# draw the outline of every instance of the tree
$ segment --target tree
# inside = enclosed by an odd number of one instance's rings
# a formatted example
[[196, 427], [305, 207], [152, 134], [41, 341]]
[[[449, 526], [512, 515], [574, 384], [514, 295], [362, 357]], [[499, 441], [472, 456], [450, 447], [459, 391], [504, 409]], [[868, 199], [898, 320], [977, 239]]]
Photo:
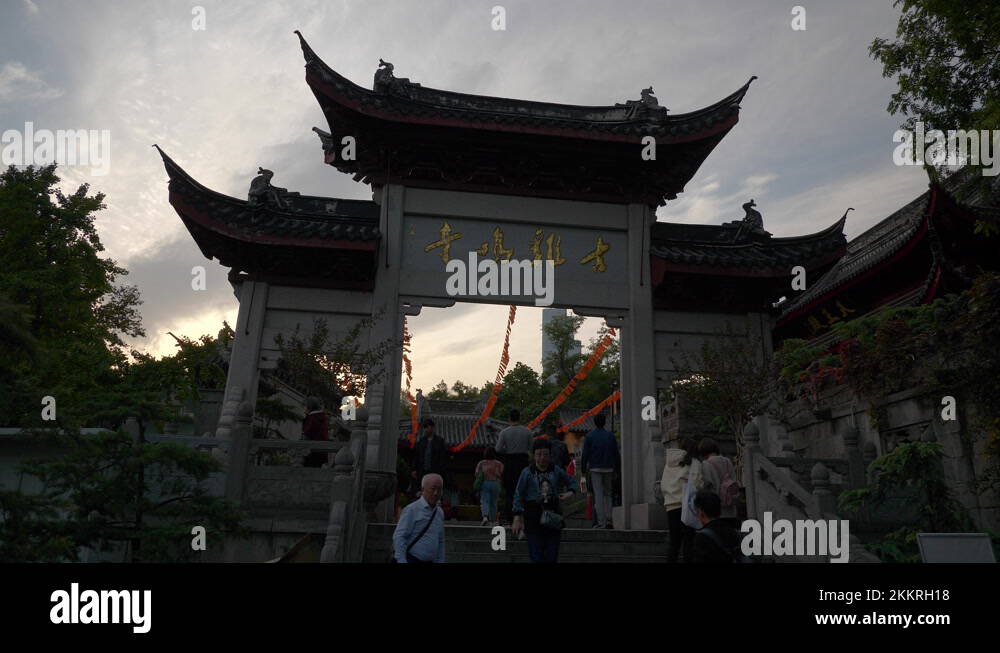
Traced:
[[281, 351], [276, 372], [277, 376], [305, 393], [318, 397], [328, 411], [338, 414], [344, 396], [363, 396], [368, 382], [378, 382], [384, 375], [382, 361], [394, 344], [388, 339], [369, 349], [363, 349], [363, 336], [380, 316], [359, 320], [342, 338], [336, 339], [331, 336], [326, 320], [319, 318], [314, 320], [312, 332], [304, 338], [297, 327], [288, 339], [279, 334], [275, 339]]
[[442, 379], [427, 396], [430, 399], [449, 399], [449, 393], [448, 386], [443, 379]]
[[0, 211], [4, 218], [0, 228], [0, 285], [6, 297], [0, 303], [5, 324], [0, 334], [0, 419], [5, 426], [28, 426], [39, 423], [39, 403], [44, 395], [56, 397], [60, 419], [72, 419], [85, 396], [101, 390], [109, 381], [114, 369], [126, 360], [124, 337], [144, 336], [138, 311], [140, 303], [138, 288], [115, 283], [128, 272], [110, 259], [99, 256], [103, 249], [94, 225], [95, 213], [104, 208], [104, 194], [88, 195], [89, 188], [85, 183], [72, 195], [64, 195], [57, 187], [56, 166], [28, 167], [20, 170], [12, 165], [0, 177]]
[[894, 6], [903, 6], [894, 42], [876, 37], [869, 48], [870, 55], [882, 63], [884, 77], [898, 76], [898, 87], [887, 108], [891, 114], [901, 113], [907, 117], [905, 126], [911, 129], [916, 121], [923, 121], [928, 129], [995, 128], [1000, 122], [1000, 5], [994, 0], [895, 0]]
[[551, 386], [542, 383], [537, 372], [529, 366], [521, 362], [517, 362], [506, 374], [493, 414], [498, 419], [507, 420], [511, 409], [517, 408], [521, 411], [522, 419], [526, 422], [542, 411], [551, 399]]
[[881, 559], [892, 562], [919, 562], [919, 554], [916, 537], [919, 532], [967, 532], [974, 527], [967, 511], [955, 497], [944, 476], [943, 467], [944, 450], [939, 442], [906, 442], [874, 461], [870, 468], [874, 478], [873, 487], [853, 490], [841, 494], [839, 501], [841, 510], [855, 514], [868, 508], [877, 508], [891, 499], [900, 497], [919, 506], [919, 523], [902, 527], [888, 534], [871, 548]]
[[23, 465], [23, 471], [40, 479], [46, 488], [42, 495], [31, 496], [10, 492], [0, 493], [0, 544], [5, 560], [36, 561], [77, 560], [80, 546], [106, 552], [127, 544], [131, 562], [186, 561], [196, 554], [190, 546], [193, 526], [204, 526], [208, 542], [221, 543], [223, 533], [238, 535], [245, 532], [241, 525], [242, 514], [225, 499], [211, 494], [206, 482], [211, 474], [222, 469], [221, 463], [210, 455], [180, 444], [137, 442], [123, 432], [100, 432], [91, 436], [68, 430], [52, 435], [64, 455], [56, 460], [32, 461]]
[[[72, 427], [36, 433], [35, 438], [47, 439], [63, 456], [50, 460], [34, 460], [22, 466], [23, 471], [40, 479], [46, 490], [38, 497], [7, 492], [0, 499], [6, 518], [0, 529], [10, 529], [0, 539], [13, 538], [16, 542], [8, 553], [22, 560], [75, 560], [80, 546], [106, 550], [127, 543], [131, 561], [170, 561], [190, 558], [191, 526], [204, 526], [210, 541], [219, 539], [222, 533], [239, 534], [241, 515], [224, 499], [211, 494], [205, 483], [211, 474], [222, 470], [221, 464], [210, 455], [182, 445], [147, 442], [146, 435], [149, 429], [184, 419], [182, 398], [190, 397], [205, 370], [202, 364], [217, 343], [205, 335], [198, 342], [178, 338], [179, 353], [159, 359], [137, 351], [108, 373], [104, 390], [84, 396], [77, 408], [80, 421], [111, 429], [89, 436]], [[135, 420], [135, 437], [128, 436], [121, 428], [131, 418]], [[38, 542], [46, 537], [52, 541], [39, 549]]]
[[[889, 114], [901, 114], [907, 117], [902, 126], [912, 130], [917, 122], [923, 122], [926, 130], [994, 130], [1000, 127], [1000, 4], [993, 0], [896, 0], [894, 6], [903, 6], [894, 41], [876, 38], [869, 47], [869, 54], [883, 65], [883, 77], [897, 76], [897, 88], [888, 105]], [[974, 195], [986, 191], [992, 177], [974, 174], [962, 192]], [[992, 222], [981, 220], [977, 222], [977, 231], [988, 234], [1000, 232]], [[924, 165], [932, 179], [939, 177], [948, 163], [935, 166]], [[979, 167], [986, 166], [981, 157]], [[990, 146], [981, 142], [980, 148]]]
[[561, 387], [569, 383], [585, 359], [581, 353], [574, 353], [577, 343], [575, 336], [580, 327], [584, 323], [584, 318], [579, 316], [557, 316], [542, 326], [543, 332], [553, 346], [552, 351], [544, 357], [542, 374], [543, 378], [548, 379], [554, 377], [555, 384]]
[[764, 413], [774, 395], [771, 374], [770, 361], [763, 360], [759, 339], [736, 334], [728, 324], [726, 330], [717, 337], [706, 341], [697, 352], [683, 355], [683, 361], [672, 361], [680, 379], [672, 385], [671, 394], [685, 397], [695, 411], [703, 411], [713, 417], [713, 422], [720, 432], [731, 436], [737, 447], [737, 462], [741, 459], [744, 427], [755, 417]]

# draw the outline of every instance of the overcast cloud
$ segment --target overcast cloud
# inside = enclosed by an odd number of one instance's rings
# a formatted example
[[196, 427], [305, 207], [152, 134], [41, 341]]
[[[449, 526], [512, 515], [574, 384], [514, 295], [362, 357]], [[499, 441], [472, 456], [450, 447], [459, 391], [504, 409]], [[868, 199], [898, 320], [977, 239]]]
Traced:
[[[346, 77], [368, 88], [380, 57], [393, 62], [398, 75], [432, 87], [474, 93], [575, 104], [605, 105], [639, 97], [639, 90], [652, 84], [660, 103], [676, 114], [701, 108], [733, 92], [752, 75], [759, 76], [744, 100], [739, 124], [714, 151], [680, 197], [658, 211], [659, 220], [715, 224], [742, 217], [741, 204], [753, 196], [769, 230], [778, 237], [810, 233], [830, 225], [852, 206], [847, 235], [855, 236], [923, 191], [927, 181], [919, 168], [892, 165], [892, 134], [902, 120], [884, 111], [895, 84], [866, 53], [874, 36], [892, 37], [898, 15], [890, 0], [805, 2], [807, 30], [790, 29], [792, 3], [764, 1], [696, 2], [469, 1], [393, 2], [58, 2], [9, 0], [0, 4], [0, 132], [33, 122], [36, 129], [110, 129], [112, 136], [111, 173], [98, 177], [82, 166], [61, 169], [66, 187], [87, 183], [108, 196], [97, 225], [108, 254], [132, 271], [128, 280], [141, 286], [147, 340], [135, 344], [160, 354], [173, 351], [168, 331], [193, 337], [218, 331], [223, 319], [235, 322], [236, 302], [221, 265], [205, 260], [167, 201], [166, 175], [152, 144], [157, 143], [204, 186], [242, 199], [258, 165], [275, 171], [275, 184], [308, 194], [368, 199], [371, 191], [323, 163], [320, 145], [310, 127], [327, 125], [304, 79], [302, 54], [292, 30], [300, 29], [318, 54]], [[412, 320], [415, 386], [430, 387], [441, 378], [479, 384], [496, 374], [507, 308], [466, 305], [450, 309], [429, 309]], [[541, 310], [521, 308], [512, 339], [512, 360], [539, 367]], [[209, 289], [197, 293], [189, 287], [193, 265], [206, 266]], [[490, 9], [498, 3], [507, 8], [507, 31], [492, 31]], [[192, 30], [193, 7], [204, 7], [207, 30]], [[581, 335], [586, 343], [599, 326], [591, 319]]]

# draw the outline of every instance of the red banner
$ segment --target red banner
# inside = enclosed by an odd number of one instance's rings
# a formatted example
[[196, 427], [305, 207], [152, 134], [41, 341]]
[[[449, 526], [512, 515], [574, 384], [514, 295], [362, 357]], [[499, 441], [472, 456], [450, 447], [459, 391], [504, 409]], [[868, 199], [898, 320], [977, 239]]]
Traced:
[[621, 396], [621, 392], [617, 391], [594, 407], [590, 409], [582, 415], [568, 424], [564, 425], [558, 430], [565, 433], [573, 427], [584, 422], [590, 417], [599, 413], [606, 407], [619, 401]]
[[410, 391], [412, 379], [412, 365], [408, 355], [411, 351], [410, 338], [406, 317], [404, 315], [403, 346], [403, 359], [406, 379], [405, 394], [410, 404], [411, 424], [411, 431], [408, 437], [411, 447], [414, 446], [417, 438], [419, 426], [418, 421], [418, 407], [415, 399]]
[[600, 360], [612, 343], [617, 331], [612, 327], [607, 334], [581, 369], [560, 393], [527, 427], [532, 429], [538, 426], [547, 415], [564, 403], [575, 390], [578, 384], [587, 377], [592, 369]]
[[498, 371], [492, 391], [482, 414], [472, 428], [466, 439], [461, 443], [451, 448], [450, 451], [455, 452], [461, 451], [474, 441], [477, 432], [481, 425], [489, 418], [496, 403], [503, 383], [509, 361], [509, 345], [512, 326], [516, 315], [516, 306], [510, 305], [509, 314], [504, 344]]

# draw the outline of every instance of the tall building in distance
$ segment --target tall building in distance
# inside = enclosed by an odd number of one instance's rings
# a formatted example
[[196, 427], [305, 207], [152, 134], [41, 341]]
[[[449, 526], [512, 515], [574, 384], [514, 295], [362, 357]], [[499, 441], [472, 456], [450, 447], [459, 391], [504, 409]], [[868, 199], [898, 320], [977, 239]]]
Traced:
[[[542, 363], [541, 368], [544, 373], [545, 362], [549, 355], [555, 351], [556, 347], [543, 329], [542, 334]], [[543, 310], [543, 326], [549, 324], [555, 317], [566, 317], [569, 309], [547, 308]], [[575, 339], [571, 354], [580, 354], [582, 350], [581, 342]], [[552, 382], [556, 380], [556, 374], [550, 374], [545, 380]]]

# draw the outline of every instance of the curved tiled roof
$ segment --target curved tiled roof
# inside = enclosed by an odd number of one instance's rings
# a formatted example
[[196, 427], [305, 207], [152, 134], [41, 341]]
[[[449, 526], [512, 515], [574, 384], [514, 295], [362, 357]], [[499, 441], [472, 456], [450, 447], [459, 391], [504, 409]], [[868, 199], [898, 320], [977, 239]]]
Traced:
[[[477, 414], [447, 414], [435, 413], [431, 415], [434, 421], [436, 434], [442, 437], [448, 446], [454, 446], [463, 442], [468, 436], [472, 428], [481, 415]], [[496, 445], [499, 432], [510, 424], [499, 420], [488, 418], [477, 431], [476, 436], [470, 446], [476, 448], [483, 448]], [[412, 427], [410, 418], [401, 418], [399, 424], [399, 440], [407, 440]]]
[[680, 142], [704, 138], [731, 127], [739, 110], [739, 105], [755, 76], [738, 90], [713, 105], [685, 114], [670, 115], [666, 108], [633, 101], [612, 106], [580, 106], [467, 94], [430, 88], [397, 79], [378, 90], [368, 90], [343, 77], [319, 58], [297, 30], [306, 63], [307, 81], [318, 96], [329, 96], [360, 113], [398, 122], [429, 123], [477, 129], [558, 135], [595, 140], [623, 140], [636, 141], [639, 136], [652, 135], [659, 142]]
[[663, 222], [657, 222], [652, 225], [650, 253], [675, 267], [739, 269], [752, 276], [756, 273], [763, 276], [788, 276], [793, 265], [802, 265], [807, 269], [826, 262], [842, 253], [846, 243], [843, 231], [846, 215], [822, 231], [804, 236], [784, 238], [772, 238], [768, 236], [750, 235], [737, 241], [738, 225], [699, 225]]
[[160, 154], [169, 177], [171, 202], [180, 213], [182, 208], [195, 209], [182, 212], [182, 219], [196, 221], [202, 227], [245, 242], [272, 245], [298, 245], [312, 247], [343, 246], [343, 242], [332, 245], [327, 241], [377, 241], [379, 237], [379, 209], [375, 202], [310, 196], [287, 195], [288, 208], [282, 209], [250, 206], [247, 202], [208, 189], [193, 179], [159, 147], [154, 145]]
[[930, 190], [912, 201], [847, 244], [847, 252], [833, 267], [814, 284], [788, 304], [782, 311], [783, 318], [818, 300], [842, 285], [849, 282], [895, 254], [912, 239], [924, 223], [930, 197]]

